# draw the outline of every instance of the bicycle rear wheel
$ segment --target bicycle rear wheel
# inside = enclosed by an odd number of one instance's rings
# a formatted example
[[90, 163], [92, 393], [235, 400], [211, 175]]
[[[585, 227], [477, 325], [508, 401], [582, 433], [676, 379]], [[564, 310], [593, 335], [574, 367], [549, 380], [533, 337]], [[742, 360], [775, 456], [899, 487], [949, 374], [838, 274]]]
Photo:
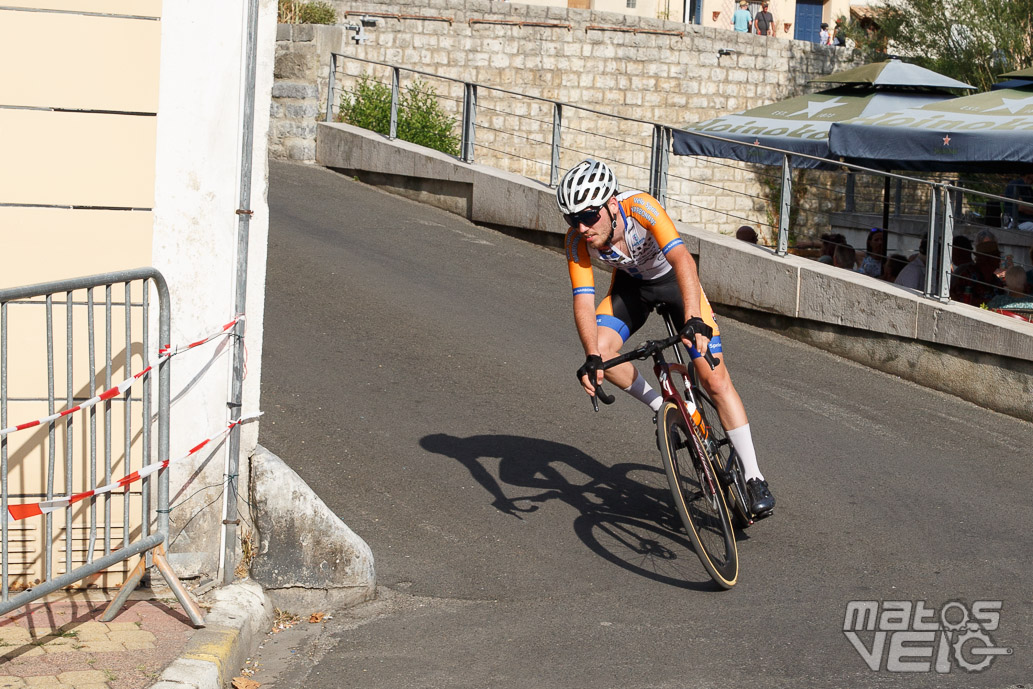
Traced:
[[727, 506], [722, 489], [710, 458], [698, 443], [698, 439], [685, 422], [675, 401], [667, 401], [661, 408], [657, 418], [660, 450], [676, 509], [704, 567], [717, 584], [727, 589], [735, 585], [738, 574], [738, 561], [736, 544]]

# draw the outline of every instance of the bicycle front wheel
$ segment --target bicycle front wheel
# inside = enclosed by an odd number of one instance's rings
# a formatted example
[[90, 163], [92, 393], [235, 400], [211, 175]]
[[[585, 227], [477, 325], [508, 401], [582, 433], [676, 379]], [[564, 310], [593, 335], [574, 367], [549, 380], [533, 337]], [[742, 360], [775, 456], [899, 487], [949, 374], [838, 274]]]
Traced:
[[686, 423], [675, 401], [666, 401], [657, 418], [660, 452], [671, 490], [675, 507], [703, 565], [715, 582], [727, 589], [735, 585], [738, 575], [738, 561], [736, 544], [727, 505], [713, 465], [694, 432]]

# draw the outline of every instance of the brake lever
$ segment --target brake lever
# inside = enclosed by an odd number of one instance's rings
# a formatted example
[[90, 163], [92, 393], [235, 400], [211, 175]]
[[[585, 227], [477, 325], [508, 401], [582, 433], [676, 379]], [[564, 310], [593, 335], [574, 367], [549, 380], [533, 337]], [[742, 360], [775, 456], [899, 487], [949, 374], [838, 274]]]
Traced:
[[608, 405], [614, 402], [615, 398], [604, 391], [603, 390], [601, 384], [595, 384], [595, 395], [591, 397], [594, 411], [598, 413], [599, 409], [598, 402], [600, 401]]

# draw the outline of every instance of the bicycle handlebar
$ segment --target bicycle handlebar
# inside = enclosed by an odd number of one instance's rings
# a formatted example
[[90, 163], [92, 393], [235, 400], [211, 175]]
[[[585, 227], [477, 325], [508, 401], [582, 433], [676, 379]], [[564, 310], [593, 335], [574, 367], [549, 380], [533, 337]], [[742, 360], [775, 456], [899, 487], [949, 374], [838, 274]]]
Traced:
[[[602, 369], [607, 369], [630, 361], [647, 359], [659, 352], [680, 342], [682, 333], [676, 333], [665, 339], [647, 341], [635, 349], [613, 358], [602, 363]], [[602, 390], [601, 384], [595, 384], [595, 395], [591, 397], [594, 411], [599, 412], [598, 399], [605, 404], [612, 404], [616, 398]], [[702, 356], [713, 371], [720, 363], [707, 348]]]

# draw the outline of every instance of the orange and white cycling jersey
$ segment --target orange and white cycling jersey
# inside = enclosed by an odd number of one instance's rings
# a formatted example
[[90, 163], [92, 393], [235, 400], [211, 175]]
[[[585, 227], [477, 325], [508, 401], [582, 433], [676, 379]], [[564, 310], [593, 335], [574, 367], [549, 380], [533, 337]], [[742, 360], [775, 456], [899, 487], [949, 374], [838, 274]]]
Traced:
[[[619, 212], [625, 228], [624, 236], [628, 249], [628, 256], [614, 248], [604, 251], [594, 250], [574, 227], [565, 235], [568, 267], [574, 295], [596, 295], [591, 259], [595, 258], [615, 268], [609, 291], [596, 308], [596, 325], [612, 328], [624, 341], [642, 326], [654, 306], [661, 303], [670, 306], [676, 322], [683, 323], [685, 317], [680, 288], [666, 255], [673, 249], [684, 244], [672, 221], [655, 198], [642, 191], [629, 191], [617, 196]], [[705, 292], [701, 288], [699, 309], [702, 319], [715, 331], [709, 346], [710, 351], [718, 355], [722, 350], [718, 326]], [[696, 359], [700, 354], [691, 347], [690, 355]]]
[[640, 280], [655, 280], [673, 269], [664, 256], [675, 247], [684, 244], [674, 224], [655, 198], [644, 192], [631, 190], [617, 195], [621, 218], [617, 220], [624, 223], [624, 237], [628, 248], [629, 256], [613, 248], [603, 252], [592, 249], [574, 227], [566, 234], [566, 251], [570, 276], [574, 294], [595, 294], [591, 263], [592, 256]]

